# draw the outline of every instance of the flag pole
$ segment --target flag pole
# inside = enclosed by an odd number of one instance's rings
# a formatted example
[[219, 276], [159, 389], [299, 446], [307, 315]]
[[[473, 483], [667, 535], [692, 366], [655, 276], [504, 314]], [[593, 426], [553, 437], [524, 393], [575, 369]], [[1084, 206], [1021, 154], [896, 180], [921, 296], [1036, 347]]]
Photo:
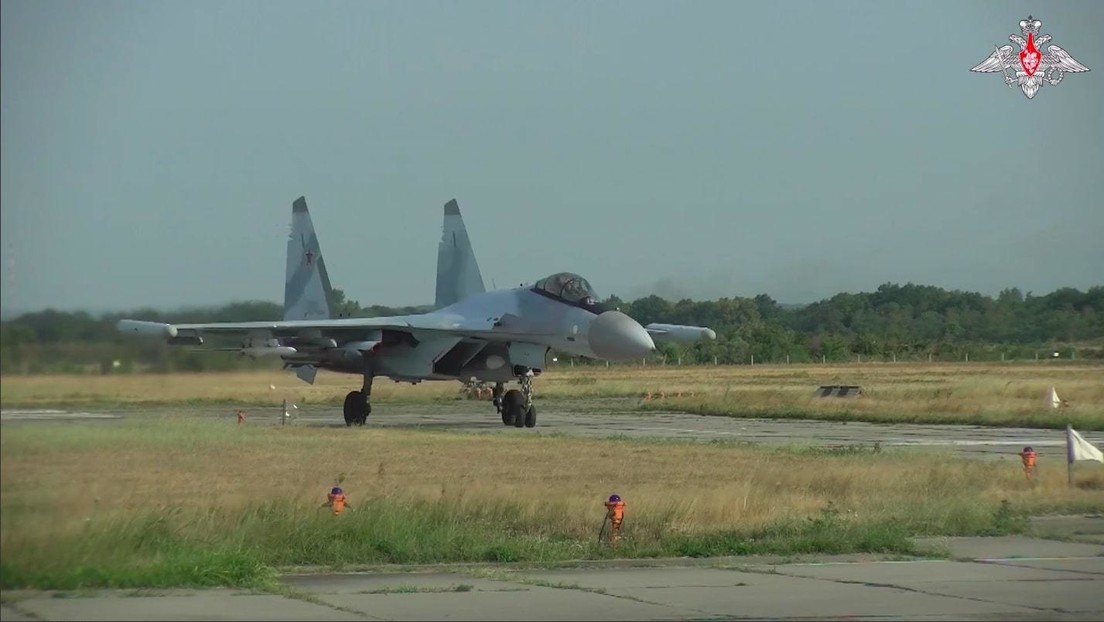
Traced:
[[1072, 469], [1073, 457], [1071, 428], [1071, 424], [1067, 423], [1066, 433], [1067, 455], [1067, 482], [1069, 487], [1072, 487]]

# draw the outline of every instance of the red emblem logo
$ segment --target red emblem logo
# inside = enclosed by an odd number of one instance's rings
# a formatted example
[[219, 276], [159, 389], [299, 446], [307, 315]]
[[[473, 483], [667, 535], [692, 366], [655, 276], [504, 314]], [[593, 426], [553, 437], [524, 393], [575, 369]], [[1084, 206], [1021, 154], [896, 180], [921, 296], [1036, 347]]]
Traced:
[[1021, 64], [1028, 76], [1033, 76], [1040, 64], [1040, 54], [1035, 46], [1032, 32], [1028, 34], [1026, 47], [1019, 52], [1019, 56]]
[[1027, 98], [1032, 99], [1043, 85], [1057, 86], [1067, 73], [1086, 72], [1090, 69], [1077, 61], [1063, 48], [1050, 42], [1054, 37], [1041, 31], [1042, 22], [1030, 16], [1018, 22], [1023, 36], [1013, 34], [1008, 37], [1012, 45], [994, 46], [989, 57], [973, 67], [971, 71], [985, 73], [1000, 72], [1008, 88], [1019, 87]]

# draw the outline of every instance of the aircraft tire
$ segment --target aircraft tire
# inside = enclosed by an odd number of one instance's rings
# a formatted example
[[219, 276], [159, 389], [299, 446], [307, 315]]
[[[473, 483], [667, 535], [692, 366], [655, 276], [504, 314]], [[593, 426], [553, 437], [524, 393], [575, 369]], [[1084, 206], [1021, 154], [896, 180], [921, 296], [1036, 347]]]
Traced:
[[536, 423], [536, 410], [535, 405], [531, 404], [525, 414], [524, 420], [524, 424], [526, 428], [531, 428], [535, 427]]
[[357, 397], [360, 392], [356, 391], [350, 391], [346, 397], [343, 406], [343, 412], [345, 423], [349, 428], [360, 420], [357, 414]]
[[501, 414], [503, 424], [507, 426], [512, 425], [519, 427], [523, 424], [523, 414], [522, 410], [524, 401], [524, 397], [520, 390], [512, 389], [504, 393], [502, 400], [502, 409]]
[[366, 396], [362, 391], [352, 391], [347, 394], [343, 407], [343, 413], [347, 428], [356, 425], [364, 425], [371, 408]]

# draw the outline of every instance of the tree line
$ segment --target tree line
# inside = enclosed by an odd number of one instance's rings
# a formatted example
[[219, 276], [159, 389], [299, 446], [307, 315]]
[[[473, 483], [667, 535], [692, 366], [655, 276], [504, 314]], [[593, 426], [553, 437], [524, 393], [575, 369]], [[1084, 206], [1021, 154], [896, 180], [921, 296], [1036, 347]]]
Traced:
[[[886, 283], [872, 292], [842, 293], [808, 305], [781, 305], [767, 294], [696, 301], [689, 299], [672, 301], [653, 295], [626, 302], [615, 295], [602, 302], [628, 314], [643, 324], [658, 322], [707, 326], [717, 331], [717, 340], [690, 344], [662, 344], [649, 363], [714, 364], [835, 362], [853, 360], [1018, 360], [1047, 356], [1104, 359], [1104, 286], [1092, 286], [1086, 291], [1066, 287], [1039, 297], [1010, 287], [996, 296], [920, 285]], [[269, 368], [280, 361], [247, 359], [231, 353], [213, 353], [199, 348], [171, 347], [159, 341], [119, 336], [114, 325], [122, 317], [168, 322], [231, 322], [281, 319], [282, 307], [275, 302], [249, 301], [208, 308], [193, 308], [164, 311], [149, 308], [94, 316], [86, 312], [41, 311], [28, 313], [0, 323], [0, 373], [98, 372], [107, 373], [224, 370], [240, 368]], [[426, 312], [431, 306], [388, 307], [377, 305], [363, 306], [335, 288], [332, 304], [339, 317], [372, 317]]]

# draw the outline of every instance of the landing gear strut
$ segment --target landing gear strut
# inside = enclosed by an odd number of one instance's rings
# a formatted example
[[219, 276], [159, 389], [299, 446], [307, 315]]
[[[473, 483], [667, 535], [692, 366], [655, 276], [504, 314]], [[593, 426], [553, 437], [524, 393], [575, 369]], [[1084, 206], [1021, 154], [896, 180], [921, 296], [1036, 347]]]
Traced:
[[371, 407], [370, 398], [372, 383], [372, 374], [366, 373], [364, 377], [363, 387], [361, 391], [352, 391], [346, 396], [343, 408], [343, 414], [346, 425], [350, 427], [354, 425], [363, 426], [371, 412]]
[[496, 384], [495, 405], [501, 416], [504, 425], [512, 425], [519, 428], [524, 426], [531, 428], [536, 425], [536, 410], [532, 400], [533, 388], [532, 384], [533, 373], [530, 369], [518, 376], [520, 389], [512, 389], [505, 392], [499, 402], [497, 396], [502, 386], [501, 382]]
[[492, 390], [492, 402], [497, 412], [503, 416], [503, 422], [506, 424], [503, 400], [503, 396], [505, 392], [504, 383], [500, 382], [496, 382]]

